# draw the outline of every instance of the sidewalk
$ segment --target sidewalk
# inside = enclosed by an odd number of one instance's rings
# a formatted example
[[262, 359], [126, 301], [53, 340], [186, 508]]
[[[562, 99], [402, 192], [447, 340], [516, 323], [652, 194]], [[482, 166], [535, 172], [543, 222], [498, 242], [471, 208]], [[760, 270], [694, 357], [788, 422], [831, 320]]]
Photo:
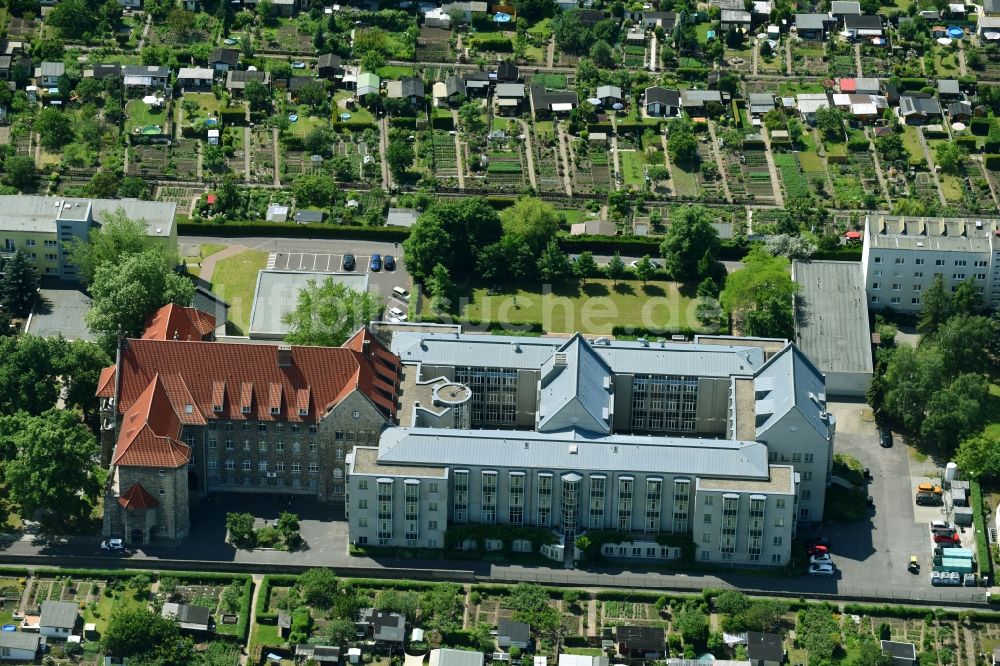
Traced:
[[201, 268], [199, 277], [206, 282], [211, 283], [215, 267], [218, 262], [222, 260], [236, 255], [251, 248], [237, 244], [230, 246], [203, 259], [200, 265]]

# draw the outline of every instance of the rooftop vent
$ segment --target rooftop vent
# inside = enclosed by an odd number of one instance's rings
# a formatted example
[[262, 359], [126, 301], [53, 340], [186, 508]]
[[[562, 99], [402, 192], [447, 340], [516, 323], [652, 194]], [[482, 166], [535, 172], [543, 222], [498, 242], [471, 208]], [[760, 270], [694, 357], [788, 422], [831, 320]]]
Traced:
[[563, 352], [556, 352], [554, 356], [554, 366], [567, 366], [567, 354]]
[[600, 337], [599, 337], [594, 340], [594, 344], [597, 344], [610, 345], [610, 341], [608, 337], [602, 336]]
[[520, 345], [518, 341], [511, 341], [511, 346], [514, 352], [520, 352], [521, 350]]
[[578, 454], [578, 445], [576, 444], [570, 444], [568, 447], [568, 453], [571, 454]]

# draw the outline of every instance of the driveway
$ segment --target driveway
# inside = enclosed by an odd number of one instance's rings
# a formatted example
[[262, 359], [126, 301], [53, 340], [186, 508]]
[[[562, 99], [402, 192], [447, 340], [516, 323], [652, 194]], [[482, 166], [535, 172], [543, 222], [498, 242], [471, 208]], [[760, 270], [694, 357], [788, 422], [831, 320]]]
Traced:
[[[831, 538], [834, 560], [842, 574], [837, 583], [838, 592], [845, 595], [855, 594], [862, 590], [870, 594], [904, 600], [910, 598], [928, 598], [947, 589], [948, 598], [954, 598], [953, 594], [981, 595], [982, 591], [975, 588], [931, 588], [926, 574], [930, 572], [932, 554], [929, 533], [929, 520], [942, 517], [940, 508], [916, 507], [914, 500], [914, 485], [925, 478], [911, 474], [908, 448], [897, 434], [894, 439], [892, 448], [880, 448], [874, 422], [865, 412], [871, 413], [866, 404], [859, 402], [828, 403], [828, 408], [837, 418], [835, 453], [850, 454], [871, 470], [872, 478], [867, 490], [875, 502], [867, 519], [853, 524], [827, 523], [818, 532]], [[918, 577], [907, 571], [910, 555], [916, 555], [921, 565], [921, 573]]]
[[[392, 287], [399, 286], [411, 290], [410, 279], [404, 264], [402, 247], [397, 243], [331, 239], [249, 238], [236, 239], [200, 237], [179, 237], [179, 243], [181, 256], [198, 256], [198, 246], [205, 244], [230, 244], [237, 242], [251, 249], [270, 252], [269, 267], [288, 270], [319, 271], [342, 271], [343, 254], [350, 253], [356, 255], [356, 272], [368, 272], [369, 276], [369, 291], [377, 291], [389, 305], [394, 305], [390, 302]], [[393, 255], [396, 259], [396, 271], [369, 272], [369, 259], [373, 253]]]

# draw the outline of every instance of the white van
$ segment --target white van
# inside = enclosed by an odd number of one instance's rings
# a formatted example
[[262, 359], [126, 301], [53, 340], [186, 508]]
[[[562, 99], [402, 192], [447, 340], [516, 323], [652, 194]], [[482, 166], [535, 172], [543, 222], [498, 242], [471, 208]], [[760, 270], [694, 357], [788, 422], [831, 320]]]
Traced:
[[392, 296], [397, 299], [408, 303], [409, 297], [409, 293], [406, 289], [397, 286], [392, 289]]

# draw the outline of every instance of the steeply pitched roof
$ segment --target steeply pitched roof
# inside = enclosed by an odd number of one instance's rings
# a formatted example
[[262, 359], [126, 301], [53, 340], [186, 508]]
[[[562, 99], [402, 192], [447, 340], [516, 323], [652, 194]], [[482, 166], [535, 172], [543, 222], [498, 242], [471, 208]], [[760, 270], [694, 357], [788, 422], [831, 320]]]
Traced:
[[845, 24], [845, 28], [849, 29], [866, 30], [881, 30], [883, 26], [881, 18], [876, 15], [848, 15], [844, 17]]
[[576, 427], [598, 433], [610, 433], [610, 408], [611, 400], [610, 379], [613, 373], [608, 365], [578, 333], [563, 345], [555, 350], [550, 358], [541, 366], [541, 382], [537, 430], [541, 432], [559, 430]]
[[527, 643], [530, 639], [530, 625], [526, 623], [505, 619], [501, 619], [498, 624], [498, 635], [507, 637], [514, 642], [522, 642]]
[[504, 61], [499, 63], [497, 67], [497, 79], [500, 81], [516, 81], [519, 77], [519, 69], [517, 65], [513, 63]]
[[216, 329], [215, 317], [192, 307], [186, 307], [171, 303], [162, 307], [147, 320], [142, 338], [148, 340], [199, 340]]
[[[360, 329], [341, 348], [291, 346], [288, 352], [288, 366], [279, 365], [280, 348], [275, 345], [258, 345], [172, 340], [127, 340], [122, 347], [118, 371], [121, 376], [118, 408], [128, 421], [135, 405], [148, 411], [148, 403], [155, 401], [159, 409], [153, 430], [156, 435], [176, 437], [179, 424], [201, 425], [212, 419], [243, 419], [273, 421], [315, 421], [355, 390], [359, 391], [387, 416], [394, 414], [399, 360], [365, 329]], [[283, 398], [278, 414], [272, 413], [267, 399], [272, 385], [280, 387]], [[132, 428], [138, 436], [140, 419], [132, 417]], [[128, 432], [129, 423], [124, 423], [122, 433]], [[244, 398], [248, 412], [243, 412]]]
[[659, 103], [670, 106], [679, 107], [680, 103], [680, 91], [669, 89], [658, 86], [652, 86], [645, 89], [645, 104]]
[[342, 65], [342, 59], [337, 55], [330, 53], [319, 55], [317, 62], [317, 68], [340, 68]]
[[784, 653], [781, 636], [773, 633], [747, 632], [747, 649], [749, 658], [754, 661], [758, 660], [780, 662], [784, 661]]
[[619, 643], [625, 643], [630, 650], [662, 651], [664, 647], [664, 633], [662, 628], [641, 626], [627, 626], [623, 625], [616, 628], [616, 638]]
[[826, 417], [825, 398], [825, 381], [822, 374], [804, 354], [792, 344], [788, 344], [765, 363], [755, 375], [754, 382], [756, 396], [757, 434], [758, 440], [786, 414], [795, 409], [824, 437], [830, 438], [830, 427]]
[[74, 629], [78, 616], [78, 606], [74, 603], [68, 602], [47, 600], [42, 603], [39, 625], [43, 627], [48, 627], [70, 629]]
[[619, 99], [622, 99], [622, 91], [620, 87], [612, 85], [602, 85], [597, 88], [596, 92], [596, 96], [601, 99], [608, 97]]
[[238, 65], [240, 55], [239, 51], [233, 49], [215, 48], [211, 53], [208, 62], [211, 64], [219, 63], [234, 66]]
[[180, 434], [181, 424], [158, 374], [154, 375], [137, 399], [125, 410], [112, 462], [113, 464], [131, 467], [151, 467], [174, 468], [187, 464], [191, 454], [191, 448], [177, 440]]
[[140, 483], [135, 483], [124, 493], [119, 496], [118, 502], [123, 508], [131, 510], [145, 510], [155, 508], [160, 504]]

